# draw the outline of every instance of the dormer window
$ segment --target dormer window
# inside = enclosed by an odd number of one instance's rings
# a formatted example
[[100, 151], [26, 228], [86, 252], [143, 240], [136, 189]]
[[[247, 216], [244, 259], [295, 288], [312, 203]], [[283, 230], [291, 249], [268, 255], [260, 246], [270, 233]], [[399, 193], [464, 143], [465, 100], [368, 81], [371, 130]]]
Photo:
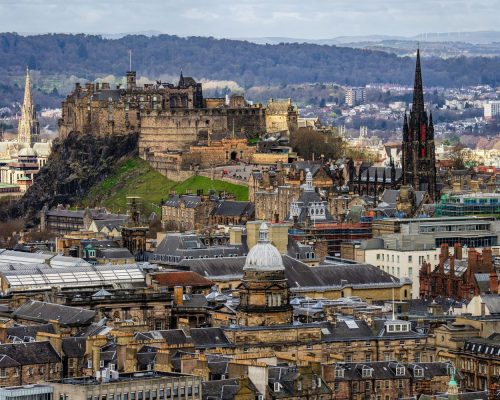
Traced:
[[344, 378], [344, 369], [342, 368], [336, 368], [335, 371], [335, 378]]
[[417, 377], [424, 377], [424, 371], [422, 367], [416, 366], [414, 369], [414, 376]]
[[281, 388], [281, 384], [278, 382], [274, 382], [274, 392], [280, 392]]
[[372, 375], [373, 369], [369, 367], [365, 366], [363, 366], [362, 373], [362, 377], [372, 377]]
[[403, 366], [397, 366], [396, 369], [396, 376], [403, 376], [405, 373], [405, 367]]

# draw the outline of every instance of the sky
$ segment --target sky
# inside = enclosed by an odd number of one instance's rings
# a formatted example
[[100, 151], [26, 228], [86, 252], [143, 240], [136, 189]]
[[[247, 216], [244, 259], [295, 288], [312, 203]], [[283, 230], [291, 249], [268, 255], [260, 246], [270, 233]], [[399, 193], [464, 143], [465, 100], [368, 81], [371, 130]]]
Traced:
[[497, 30], [500, 0], [284, 0], [149, 0], [145, 1], [129, 0], [0, 0], [0, 31], [7, 32], [30, 33], [64, 32], [73, 33], [122, 33], [152, 31], [183, 36], [207, 36], [232, 38], [282, 37], [308, 39], [325, 39], [341, 36], [355, 36], [376, 34], [410, 36], [426, 32], [445, 32]]

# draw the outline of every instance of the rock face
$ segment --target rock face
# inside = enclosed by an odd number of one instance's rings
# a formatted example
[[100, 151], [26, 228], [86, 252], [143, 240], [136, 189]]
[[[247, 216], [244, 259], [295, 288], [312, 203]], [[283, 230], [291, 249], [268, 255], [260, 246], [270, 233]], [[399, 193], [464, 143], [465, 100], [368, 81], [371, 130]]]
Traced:
[[91, 134], [84, 134], [72, 132], [63, 140], [56, 140], [53, 145], [53, 149], [47, 163], [36, 177], [34, 183], [20, 200], [0, 211], [0, 221], [12, 218], [25, 218], [28, 222], [38, 218], [38, 213], [46, 203], [49, 208], [61, 204], [72, 204], [83, 197], [91, 187], [105, 178], [111, 171], [116, 162], [125, 157], [137, 155], [138, 134], [134, 133], [125, 135], [113, 135], [98, 137]]

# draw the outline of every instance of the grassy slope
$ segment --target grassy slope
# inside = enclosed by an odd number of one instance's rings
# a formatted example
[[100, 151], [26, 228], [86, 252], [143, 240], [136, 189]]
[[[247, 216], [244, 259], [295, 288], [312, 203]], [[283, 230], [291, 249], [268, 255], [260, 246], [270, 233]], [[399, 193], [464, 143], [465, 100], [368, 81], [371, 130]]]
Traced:
[[112, 174], [99, 184], [94, 186], [81, 202], [80, 206], [89, 206], [102, 205], [115, 212], [126, 212], [127, 201], [126, 196], [141, 196], [144, 209], [148, 212], [154, 211], [158, 213], [160, 209], [156, 206], [162, 199], [166, 199], [172, 190], [176, 190], [179, 194], [191, 189], [194, 194], [198, 189], [202, 189], [206, 194], [211, 188], [217, 191], [224, 190], [235, 194], [238, 200], [248, 200], [248, 190], [247, 186], [236, 185], [217, 180], [212, 181], [208, 178], [199, 176], [192, 177], [183, 182], [175, 182], [168, 179], [150, 167], [148, 163], [137, 157], [125, 161], [118, 164]]

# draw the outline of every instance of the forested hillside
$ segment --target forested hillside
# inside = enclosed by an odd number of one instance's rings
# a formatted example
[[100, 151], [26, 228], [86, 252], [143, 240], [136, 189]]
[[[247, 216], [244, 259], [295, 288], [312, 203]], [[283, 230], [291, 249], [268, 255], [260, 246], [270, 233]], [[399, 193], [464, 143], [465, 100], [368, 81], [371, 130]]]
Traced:
[[[167, 35], [151, 37], [141, 36], [127, 36], [116, 40], [104, 39], [100, 36], [53, 34], [26, 37], [10, 33], [0, 34], [0, 73], [5, 77], [22, 74], [28, 65], [30, 69], [39, 70], [44, 75], [71, 75], [90, 79], [111, 74], [122, 76], [128, 68], [128, 49], [133, 51], [133, 69], [137, 70], [139, 75], [153, 79], [166, 74], [177, 75], [181, 69], [188, 75], [200, 79], [233, 80], [246, 88], [256, 85], [316, 82], [335, 82], [351, 85], [360, 85], [372, 82], [387, 82], [410, 84], [413, 78], [414, 60], [376, 51], [310, 44], [294, 44], [260, 45], [243, 41], [196, 37], [183, 38]], [[500, 58], [461, 57], [449, 59], [425, 59], [423, 64], [425, 85], [430, 86], [457, 86], [473, 84], [485, 84], [500, 85]], [[10, 85], [4, 80], [1, 84]]]

